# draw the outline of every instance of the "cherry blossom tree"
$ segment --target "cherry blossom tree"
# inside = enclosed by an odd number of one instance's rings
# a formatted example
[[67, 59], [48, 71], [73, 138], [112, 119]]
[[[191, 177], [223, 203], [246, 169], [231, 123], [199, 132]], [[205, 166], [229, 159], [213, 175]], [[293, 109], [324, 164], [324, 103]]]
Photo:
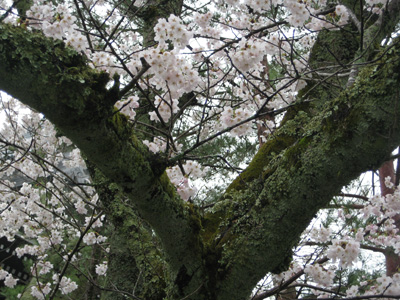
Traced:
[[396, 35], [400, 18], [400, 0], [341, 1], [244, 0], [213, 1], [153, 0], [119, 1], [67, 0], [63, 1], [23, 0], [0, 0], [0, 89], [8, 94], [2, 96], [2, 109], [5, 121], [0, 134], [1, 160], [0, 234], [12, 242], [18, 235], [29, 241], [15, 252], [20, 257], [29, 255], [32, 278], [28, 285], [15, 288], [18, 281], [8, 270], [0, 269], [0, 278], [23, 299], [264, 299], [270, 297], [281, 299], [398, 299], [400, 295], [400, 272], [372, 272], [356, 266], [357, 259], [363, 260], [362, 251], [382, 252], [398, 261], [400, 246], [397, 224], [400, 194], [395, 186], [396, 178], [382, 175], [382, 181], [391, 192], [373, 196], [344, 194], [341, 190], [364, 172], [377, 169], [394, 158], [391, 152], [399, 145], [400, 45]]

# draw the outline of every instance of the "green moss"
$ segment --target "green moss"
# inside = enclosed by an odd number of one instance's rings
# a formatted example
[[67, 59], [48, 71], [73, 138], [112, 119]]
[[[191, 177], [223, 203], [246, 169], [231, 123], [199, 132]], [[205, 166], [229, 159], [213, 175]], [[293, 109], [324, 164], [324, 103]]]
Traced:
[[256, 179], [261, 179], [262, 174], [264, 173], [264, 169], [268, 164], [273, 157], [278, 154], [284, 149], [291, 145], [295, 140], [295, 138], [288, 136], [277, 136], [277, 137], [265, 143], [256, 154], [251, 162], [244, 172], [241, 173], [231, 184], [227, 190], [226, 195], [235, 190], [241, 190], [246, 188], [248, 183]]
[[[72, 122], [85, 110], [87, 98], [91, 98], [94, 103], [102, 101], [106, 90], [105, 85], [109, 79], [106, 73], [97, 71], [88, 67], [86, 58], [71, 48], [67, 47], [61, 40], [55, 40], [47, 38], [39, 32], [34, 32], [4, 24], [0, 24], [0, 38], [4, 41], [0, 47], [0, 59], [2, 63], [0, 70], [0, 87], [4, 88], [11, 94], [20, 99], [30, 98], [31, 103], [37, 110], [44, 112], [54, 109], [53, 98], [64, 104], [62, 109], [58, 108], [59, 115], [68, 110], [75, 111], [69, 115]], [[56, 123], [65, 122], [61, 117], [57, 118], [53, 112], [52, 121]], [[21, 80], [25, 88], [21, 88]]]
[[310, 103], [300, 102], [290, 108], [289, 108], [284, 118], [281, 123], [281, 126], [259, 150], [250, 163], [246, 170], [239, 175], [231, 184], [226, 191], [226, 195], [235, 190], [241, 190], [247, 188], [247, 185], [254, 180], [265, 180], [265, 178], [271, 171], [268, 167], [270, 161], [284, 150], [296, 142], [297, 138], [302, 135], [303, 129], [303, 124], [305, 124], [309, 121]]
[[177, 194], [174, 186], [172, 185], [168, 176], [165, 171], [160, 177], [160, 179], [159, 179], [162, 186], [164, 187], [165, 191], [168, 195], [168, 196], [172, 198], [176, 198], [177, 196]]
[[287, 160], [288, 161], [287, 163], [291, 170], [293, 169], [297, 169], [301, 168], [301, 154], [304, 153], [309, 146], [312, 139], [312, 138], [308, 136], [309, 137], [304, 137], [301, 139], [295, 144], [289, 148], [285, 151], [284, 156]]
[[[359, 48], [359, 35], [357, 29], [352, 25], [348, 25], [343, 29], [336, 31], [323, 30], [318, 35], [317, 40], [312, 49], [310, 57], [310, 61], [313, 69], [317, 69], [323, 67], [335, 65], [344, 65], [354, 59], [355, 54]], [[329, 72], [333, 72], [335, 70], [330, 67]]]
[[[339, 95], [337, 99], [326, 104], [323, 110], [313, 112], [317, 114], [311, 119], [306, 112], [299, 112], [277, 131], [277, 136], [287, 136], [295, 138], [295, 142], [268, 161], [266, 168], [267, 175], [260, 180], [263, 186], [262, 191], [252, 196], [251, 192], [257, 189], [257, 185], [248, 184], [245, 189], [231, 191], [229, 201], [225, 207], [227, 211], [226, 216], [233, 222], [221, 221], [217, 231], [228, 230], [221, 241], [223, 249], [221, 263], [225, 263], [224, 280], [218, 287], [228, 294], [231, 289], [238, 288], [238, 283], [250, 286], [264, 276], [267, 269], [272, 272], [279, 272], [289, 265], [291, 256], [290, 249], [295, 246], [301, 233], [318, 210], [331, 200], [332, 196], [339, 192], [341, 187], [357, 176], [361, 172], [377, 166], [385, 160], [385, 156], [390, 154], [400, 136], [397, 129], [398, 99], [399, 92], [398, 85], [400, 80], [398, 56], [400, 52], [398, 44], [397, 49], [380, 61], [378, 67], [370, 67], [360, 73], [359, 79], [351, 89]], [[236, 203], [246, 202], [254, 205], [245, 209]], [[250, 198], [257, 199], [255, 206]], [[229, 277], [230, 286], [225, 279]]]
[[208, 213], [202, 220], [202, 229], [200, 233], [201, 236], [203, 240], [206, 245], [210, 243], [212, 244], [214, 242], [214, 238], [221, 222], [225, 216], [225, 213], [218, 211], [219, 212], [212, 213]]
[[129, 128], [128, 122], [129, 118], [125, 115], [120, 113], [114, 108], [114, 112], [112, 116], [109, 120], [111, 126], [119, 137], [122, 139], [127, 139], [129, 140], [131, 138], [132, 132]]
[[[162, 253], [154, 245], [160, 242], [152, 234], [148, 225], [137, 214], [134, 205], [131, 203], [127, 206], [127, 199], [119, 186], [114, 183], [109, 183], [107, 179], [98, 169], [94, 169], [89, 162], [89, 170], [96, 185], [99, 198], [108, 219], [111, 223], [110, 238], [111, 250], [109, 259], [110, 261], [107, 276], [108, 281], [121, 290], [132, 290], [136, 287], [136, 295], [146, 299], [160, 299], [164, 297], [166, 284], [165, 279], [165, 272], [166, 268]], [[124, 299], [124, 296], [118, 293], [104, 293], [101, 299]], [[114, 286], [108, 286], [112, 289]]]

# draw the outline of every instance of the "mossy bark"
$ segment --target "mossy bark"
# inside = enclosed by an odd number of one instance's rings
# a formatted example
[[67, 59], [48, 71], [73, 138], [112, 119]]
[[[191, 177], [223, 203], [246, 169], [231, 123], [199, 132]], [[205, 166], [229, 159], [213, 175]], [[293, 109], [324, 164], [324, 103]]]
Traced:
[[[46, 38], [40, 34], [0, 24], [0, 88], [24, 103], [41, 112], [78, 146], [90, 161], [123, 193], [131, 207], [149, 224], [160, 239], [165, 260], [169, 267], [167, 294], [171, 298], [231, 300], [246, 299], [254, 286], [268, 272], [279, 272], [287, 267], [291, 258], [291, 250], [314, 215], [346, 184], [364, 171], [378, 168], [400, 142], [400, 102], [400, 46], [396, 45], [381, 55], [377, 63], [361, 72], [355, 84], [317, 110], [299, 109], [288, 119], [272, 139], [265, 143], [244, 174], [231, 185], [224, 200], [217, 204], [214, 212], [202, 217], [192, 205], [186, 204], [178, 198], [164, 171], [163, 164], [152, 156], [144, 145], [136, 138], [135, 133], [125, 117], [112, 111], [115, 100], [105, 87], [109, 79], [106, 74], [90, 69], [83, 58], [61, 42]], [[123, 211], [114, 199], [109, 205], [107, 214], [113, 218]], [[122, 228], [115, 227], [116, 233], [126, 237], [126, 223]], [[127, 241], [120, 244], [122, 248], [130, 249]]]
[[196, 276], [201, 273], [202, 246], [198, 236], [199, 224], [193, 221], [197, 219], [196, 212], [190, 208], [175, 195], [174, 188], [159, 163], [136, 137], [125, 117], [113, 111], [113, 103], [118, 99], [111, 99], [106, 87], [109, 78], [107, 74], [90, 69], [82, 56], [64, 45], [62, 41], [55, 41], [40, 34], [2, 24], [0, 24], [0, 89], [8, 93], [36, 110], [41, 112], [81, 149], [81, 150], [112, 182], [116, 183], [134, 204], [142, 218], [150, 224], [161, 240], [171, 271], [171, 277], [175, 278], [184, 268], [187, 275], [197, 279], [183, 284], [180, 288], [185, 293], [186, 288], [192, 292], [201, 284], [202, 278]]
[[166, 280], [167, 279], [166, 272], [167, 270], [162, 251], [155, 247], [159, 242], [151, 232], [151, 228], [138, 216], [136, 210], [130, 205], [126, 203], [126, 197], [120, 190], [116, 184], [110, 182], [97, 168], [87, 161], [88, 170], [96, 188], [102, 208], [111, 226], [108, 228], [110, 249], [108, 256], [108, 264], [106, 289], [102, 294], [101, 300], [113, 300], [126, 299], [127, 295], [133, 295], [143, 299], [154, 300], [165, 298]]

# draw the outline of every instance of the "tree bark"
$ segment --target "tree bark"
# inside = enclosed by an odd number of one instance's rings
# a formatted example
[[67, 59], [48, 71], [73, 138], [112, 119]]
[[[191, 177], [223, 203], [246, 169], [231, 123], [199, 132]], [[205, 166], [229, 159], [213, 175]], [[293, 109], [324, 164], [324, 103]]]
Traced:
[[[379, 169], [379, 177], [380, 183], [381, 195], [385, 197], [386, 196], [394, 193], [394, 189], [386, 186], [385, 181], [386, 176], [391, 178], [390, 182], [391, 181], [394, 185], [395, 179], [395, 174], [394, 165], [392, 160], [391, 160], [384, 163]], [[386, 273], [387, 276], [391, 276], [398, 272], [400, 267], [400, 257], [396, 254], [394, 252], [391, 248], [386, 248], [384, 254], [385, 255]], [[400, 229], [400, 215], [398, 214], [393, 217], [395, 221], [395, 225], [397, 229]]]
[[88, 67], [84, 58], [73, 50], [65, 47], [62, 41], [56, 41], [46, 38], [41, 34], [1, 24], [0, 31], [2, 38], [0, 60], [0, 88], [36, 110], [41, 112], [81, 149], [81, 150], [106, 176], [119, 185], [121, 189], [128, 197], [141, 216], [150, 224], [160, 238], [171, 270], [172, 278], [179, 276], [197, 277], [195, 287], [188, 287], [191, 293], [198, 288], [203, 279], [201, 274], [202, 246], [198, 234], [200, 227], [197, 214], [191, 207], [180, 200], [164, 171], [165, 167], [136, 137], [126, 118], [112, 109], [116, 100], [114, 90], [106, 90], [106, 84], [110, 79], [107, 74], [93, 70]]
[[325, 105], [323, 110], [313, 111], [302, 105], [297, 106], [273, 137], [262, 146], [246, 170], [232, 183], [223, 199], [215, 205], [214, 211], [201, 216], [193, 206], [180, 200], [166, 176], [164, 162], [151, 154], [135, 136], [134, 130], [125, 117], [113, 110], [113, 105], [117, 98], [115, 90], [105, 88], [110, 79], [106, 74], [90, 69], [84, 58], [58, 41], [46, 38], [39, 33], [0, 24], [0, 88], [34, 109], [43, 113], [62, 133], [73, 141], [97, 168], [126, 195], [129, 203], [152, 228], [160, 240], [170, 269], [169, 290], [175, 298], [228, 300], [235, 299], [246, 299], [257, 282], [268, 272], [279, 272], [287, 268], [291, 258], [291, 249], [296, 245], [300, 235], [320, 208], [326, 205], [341, 188], [364, 171], [376, 169], [389, 157], [391, 152], [399, 143], [400, 48], [398, 44], [377, 56], [377, 64], [364, 69], [353, 86]]

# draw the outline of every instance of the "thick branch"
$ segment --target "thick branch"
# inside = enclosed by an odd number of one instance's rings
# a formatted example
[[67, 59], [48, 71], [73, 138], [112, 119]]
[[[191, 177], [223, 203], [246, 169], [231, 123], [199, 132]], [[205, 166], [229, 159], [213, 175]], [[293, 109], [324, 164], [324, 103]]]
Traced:
[[[382, 59], [379, 65], [363, 70], [355, 84], [331, 103], [327, 104], [327, 108], [306, 121], [306, 112], [300, 112], [292, 121], [288, 122], [276, 133], [275, 138], [266, 143], [260, 150], [255, 159], [262, 163], [268, 162], [262, 166], [251, 163], [245, 174], [237, 179], [237, 184], [230, 187], [230, 192], [226, 197], [228, 204], [224, 204], [228, 226], [222, 226], [223, 236], [217, 246], [223, 248], [222, 261], [229, 261], [229, 267], [219, 288], [222, 294], [237, 298], [238, 292], [242, 291], [249, 293], [249, 288], [253, 286], [268, 272], [279, 272], [285, 269], [290, 261], [290, 251], [296, 244], [300, 235], [320, 208], [326, 205], [333, 197], [339, 193], [341, 188], [364, 171], [378, 168], [391, 154], [400, 141], [399, 122], [400, 108], [399, 104], [400, 96], [400, 45], [396, 44]], [[272, 155], [266, 149], [291, 132], [298, 139], [267, 160], [267, 155]]]
[[[173, 277], [184, 270], [184, 276], [192, 276], [201, 267], [201, 245], [197, 236], [198, 226], [196, 222], [195, 212], [182, 202], [177, 196], [164, 171], [163, 163], [151, 156], [145, 146], [136, 138], [125, 116], [114, 112], [106, 86], [109, 79], [108, 75], [89, 68], [84, 58], [73, 50], [65, 47], [62, 41], [45, 38], [42, 34], [0, 24], [0, 89], [6, 92], [36, 110], [41, 112], [64, 134], [74, 142], [93, 164], [99, 168], [111, 181], [117, 183], [132, 201], [131, 205], [137, 209], [141, 217], [151, 225], [161, 240], [170, 265]], [[195, 287], [182, 285], [181, 289], [195, 290]], [[192, 280], [197, 289], [202, 279]]]

